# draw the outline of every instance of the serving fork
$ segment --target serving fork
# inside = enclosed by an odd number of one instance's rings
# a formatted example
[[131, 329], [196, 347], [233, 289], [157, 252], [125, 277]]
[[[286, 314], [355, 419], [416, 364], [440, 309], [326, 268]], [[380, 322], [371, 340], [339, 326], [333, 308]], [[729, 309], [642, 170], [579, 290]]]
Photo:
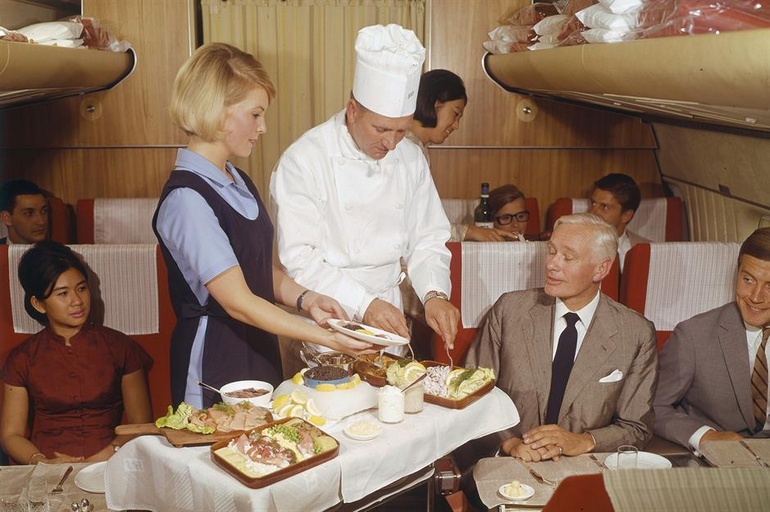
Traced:
[[51, 494], [59, 494], [63, 492], [63, 490], [62, 485], [73, 470], [73, 466], [70, 465], [66, 470], [61, 479], [54, 489], [52, 489]]

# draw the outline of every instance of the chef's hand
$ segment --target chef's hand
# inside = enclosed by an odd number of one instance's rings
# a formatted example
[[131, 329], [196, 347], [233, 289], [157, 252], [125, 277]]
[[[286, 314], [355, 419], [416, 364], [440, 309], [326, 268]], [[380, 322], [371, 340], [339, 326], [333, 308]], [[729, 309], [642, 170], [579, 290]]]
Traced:
[[460, 313], [458, 309], [447, 300], [440, 298], [435, 298], [428, 300], [425, 304], [425, 315], [427, 323], [435, 332], [441, 336], [445, 343], [450, 349], [454, 348], [454, 340], [457, 334], [460, 317]]
[[469, 226], [463, 241], [495, 242], [510, 241], [519, 240], [518, 236], [513, 233], [493, 228], [488, 228], [473, 226]]
[[391, 304], [383, 300], [375, 298], [368, 307], [363, 317], [362, 322], [366, 324], [398, 335], [409, 340], [410, 332], [404, 314], [397, 308]]
[[304, 296], [302, 300], [302, 310], [308, 312], [318, 325], [325, 328], [328, 328], [328, 321], [331, 317], [349, 321], [349, 317], [337, 300], [329, 296], [312, 291], [308, 291]]
[[554, 424], [549, 424], [536, 427], [527, 432], [523, 436], [524, 443], [534, 449], [540, 450], [545, 448], [546, 452], [543, 458], [553, 459], [558, 460], [561, 455], [565, 455], [574, 456], [589, 452], [595, 448], [595, 444], [592, 436], [588, 433], [577, 434], [562, 428]]

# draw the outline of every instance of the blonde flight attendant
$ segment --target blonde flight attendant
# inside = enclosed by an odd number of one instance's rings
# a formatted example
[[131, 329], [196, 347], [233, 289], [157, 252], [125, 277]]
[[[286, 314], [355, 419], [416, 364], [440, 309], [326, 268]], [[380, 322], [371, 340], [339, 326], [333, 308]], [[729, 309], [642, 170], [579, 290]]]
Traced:
[[171, 342], [172, 399], [176, 404], [183, 400], [199, 408], [221, 400], [217, 393], [204, 391], [194, 381], [199, 380], [217, 387], [234, 380], [259, 379], [276, 384], [282, 380], [281, 363], [276, 334], [308, 340], [352, 355], [370, 351], [370, 345], [305, 322], [275, 306], [279, 302], [307, 313], [319, 324], [325, 326], [328, 317], [346, 318], [344, 311], [334, 299], [300, 286], [272, 264], [273, 226], [252, 180], [228, 161], [231, 156], [248, 157], [259, 138], [266, 130], [264, 115], [276, 91], [263, 66], [251, 55], [226, 44], [212, 43], [200, 47], [178, 73], [174, 85], [170, 109], [173, 121], [189, 135], [188, 147], [179, 151], [174, 169], [163, 191], [152, 223], [169, 270], [169, 287], [177, 319]]

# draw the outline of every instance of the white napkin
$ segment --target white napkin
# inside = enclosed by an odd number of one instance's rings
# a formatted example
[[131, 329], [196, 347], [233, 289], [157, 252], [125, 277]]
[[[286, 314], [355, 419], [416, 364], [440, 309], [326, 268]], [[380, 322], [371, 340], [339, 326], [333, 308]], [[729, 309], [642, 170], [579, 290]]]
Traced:
[[619, 381], [623, 379], [623, 372], [618, 369], [614, 369], [611, 373], [604, 377], [599, 380], [599, 383], [608, 383], [615, 382]]

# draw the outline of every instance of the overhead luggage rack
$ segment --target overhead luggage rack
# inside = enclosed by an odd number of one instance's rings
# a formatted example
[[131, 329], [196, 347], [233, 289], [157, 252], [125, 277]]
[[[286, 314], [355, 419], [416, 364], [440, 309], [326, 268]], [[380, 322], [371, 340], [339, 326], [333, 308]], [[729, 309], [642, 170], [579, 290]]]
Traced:
[[770, 29], [761, 29], [710, 34], [658, 38], [607, 44], [592, 44], [496, 55], [487, 53], [483, 58], [483, 69], [490, 79], [509, 92], [560, 99], [642, 116], [671, 118], [765, 131], [770, 131], [770, 44]]
[[10, 108], [52, 99], [89, 93], [112, 88], [132, 73], [136, 63], [136, 56], [132, 48], [125, 52], [114, 52], [101, 50], [78, 48], [66, 48], [0, 40], [0, 109]]

